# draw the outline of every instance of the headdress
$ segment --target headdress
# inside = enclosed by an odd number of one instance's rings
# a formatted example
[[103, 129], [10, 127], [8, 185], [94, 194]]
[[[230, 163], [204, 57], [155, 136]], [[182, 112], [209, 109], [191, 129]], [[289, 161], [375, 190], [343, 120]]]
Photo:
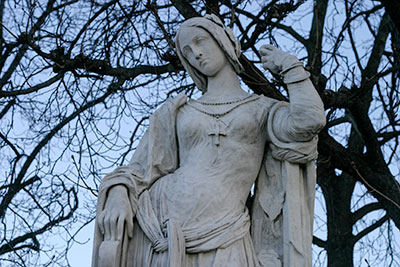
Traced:
[[190, 64], [183, 55], [180, 49], [179, 40], [179, 35], [182, 28], [189, 27], [198, 27], [208, 32], [215, 40], [218, 43], [225, 55], [237, 74], [243, 73], [243, 67], [239, 61], [241, 50], [240, 42], [235, 38], [231, 29], [223, 24], [223, 22], [214, 14], [208, 14], [203, 17], [195, 17], [185, 21], [181, 26], [176, 36], [176, 48], [178, 56], [181, 60], [182, 64], [193, 80], [198, 88], [204, 93], [207, 89], [207, 77], [192, 66]]

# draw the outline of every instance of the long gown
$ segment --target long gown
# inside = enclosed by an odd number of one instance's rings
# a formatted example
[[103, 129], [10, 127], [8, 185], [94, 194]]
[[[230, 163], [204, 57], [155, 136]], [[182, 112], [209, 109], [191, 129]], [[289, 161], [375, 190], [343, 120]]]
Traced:
[[[209, 115], [202, 113], [198, 109], [206, 111], [211, 109], [195, 103], [185, 105], [179, 109], [177, 117], [177, 133], [179, 152], [179, 168], [172, 173], [156, 181], [149, 190], [151, 202], [159, 222], [171, 220], [180, 225], [181, 229], [197, 229], [223, 221], [229, 218], [233, 220], [246, 212], [245, 202], [259, 171], [267, 138], [265, 126], [268, 110], [272, 105], [270, 99], [253, 96], [248, 103], [228, 105], [218, 110], [229, 110], [237, 106], [234, 110], [218, 119]], [[218, 248], [210, 251], [186, 255], [186, 266], [228, 266], [233, 267], [258, 266], [248, 228], [244, 237], [225, 248]], [[155, 267], [168, 266], [168, 252], [157, 253], [151, 250], [151, 243], [137, 225], [135, 233], [136, 238], [129, 251], [135, 251], [135, 255], [148, 255], [142, 258], [136, 258], [130, 266], [150, 266]], [[144, 253], [136, 253], [141, 249]]]
[[[277, 250], [281, 260], [285, 253], [291, 258], [287, 266], [309, 266], [308, 259], [305, 264], [297, 264], [296, 257], [309, 257], [310, 252], [308, 244], [312, 235], [312, 220], [308, 219], [299, 226], [307, 236], [298, 235], [299, 231], [292, 231], [290, 225], [282, 226], [290, 230], [290, 235], [279, 248], [263, 243], [266, 239], [258, 235], [255, 250], [250, 232], [250, 218], [245, 204], [254, 181], [265, 171], [262, 167], [266, 152], [271, 146], [281, 154], [275, 157], [294, 162], [312, 162], [316, 155], [316, 134], [325, 124], [322, 103], [314, 96], [312, 84], [308, 80], [292, 85], [290, 106], [266, 97], [254, 95], [246, 101], [218, 107], [204, 106], [198, 103], [186, 103], [186, 97], [181, 95], [174, 100], [169, 100], [152, 116], [149, 129], [142, 139], [129, 165], [119, 167], [104, 178], [99, 190], [98, 215], [103, 210], [109, 188], [122, 183], [127, 187], [133, 211], [136, 215], [133, 238], [128, 238], [126, 234], [119, 244], [122, 257], [116, 256], [121, 266], [138, 267], [220, 267], [251, 267], [260, 265], [260, 254], [264, 260], [263, 266], [268, 266], [270, 249]], [[310, 180], [298, 198], [293, 198], [294, 206], [283, 207], [282, 193], [278, 191], [287, 190], [280, 185], [279, 176], [273, 175], [277, 180], [261, 185], [267, 196], [261, 200], [262, 211], [255, 229], [260, 235], [264, 234], [265, 222], [287, 211], [296, 213], [296, 205], [302, 209], [297, 219], [312, 215], [312, 209], [313, 195], [306, 192], [315, 190], [315, 177]], [[93, 259], [93, 266], [98, 266], [102, 259], [101, 246], [103, 238], [96, 223]], [[299, 154], [296, 147], [289, 142], [300, 142]], [[275, 149], [282, 140], [284, 150]], [[266, 252], [260, 249], [260, 245], [267, 248]], [[213, 114], [222, 114], [217, 118]]]

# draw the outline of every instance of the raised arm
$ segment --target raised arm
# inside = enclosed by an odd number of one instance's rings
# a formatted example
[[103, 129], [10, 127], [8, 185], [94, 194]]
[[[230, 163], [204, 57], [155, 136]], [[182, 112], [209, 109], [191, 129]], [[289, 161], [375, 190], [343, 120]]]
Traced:
[[319, 96], [309, 78], [309, 73], [304, 70], [303, 65], [296, 57], [285, 52], [271, 45], [264, 45], [259, 49], [262, 56], [261, 60], [263, 64], [263, 68], [267, 69], [276, 74], [282, 75], [289, 90], [289, 95], [290, 101], [288, 106], [280, 108], [276, 113], [274, 117], [273, 130], [282, 142], [307, 141], [314, 137], [325, 125], [326, 121], [323, 104]]

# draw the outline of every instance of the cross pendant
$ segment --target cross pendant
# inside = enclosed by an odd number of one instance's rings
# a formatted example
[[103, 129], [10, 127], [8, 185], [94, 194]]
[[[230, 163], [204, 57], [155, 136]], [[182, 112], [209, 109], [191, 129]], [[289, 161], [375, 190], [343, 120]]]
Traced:
[[220, 137], [222, 136], [226, 136], [226, 132], [221, 130], [221, 126], [219, 118], [217, 118], [217, 121], [215, 125], [214, 124], [214, 128], [208, 135], [212, 137], [216, 146], [219, 146], [220, 144]]

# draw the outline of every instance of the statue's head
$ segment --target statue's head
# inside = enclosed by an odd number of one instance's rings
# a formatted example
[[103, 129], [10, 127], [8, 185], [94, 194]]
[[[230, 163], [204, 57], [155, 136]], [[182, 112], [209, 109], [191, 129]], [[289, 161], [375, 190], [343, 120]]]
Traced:
[[[198, 88], [204, 92], [207, 90], [207, 77], [214, 75], [223, 64], [230, 64], [233, 70], [238, 74], [242, 72], [243, 68], [239, 61], [241, 50], [239, 41], [235, 39], [234, 35], [230, 28], [225, 26], [218, 17], [212, 14], [201, 17], [195, 17], [185, 21], [178, 31], [176, 38], [176, 49], [183, 66], [192, 78]], [[201, 57], [205, 58], [203, 61]]]

